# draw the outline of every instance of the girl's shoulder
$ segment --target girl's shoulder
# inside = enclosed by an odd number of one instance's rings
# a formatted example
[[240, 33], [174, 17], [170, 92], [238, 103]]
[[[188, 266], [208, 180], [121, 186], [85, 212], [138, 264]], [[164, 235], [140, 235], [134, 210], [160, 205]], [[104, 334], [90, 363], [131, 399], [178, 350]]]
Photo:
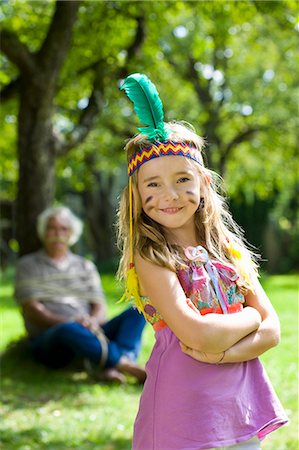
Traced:
[[134, 260], [135, 266], [139, 281], [141, 295], [148, 295], [148, 291], [147, 286], [151, 287], [155, 286], [159, 289], [165, 283], [169, 283], [172, 278], [176, 276], [176, 273], [165, 267], [142, 257], [140, 254], [136, 254]]

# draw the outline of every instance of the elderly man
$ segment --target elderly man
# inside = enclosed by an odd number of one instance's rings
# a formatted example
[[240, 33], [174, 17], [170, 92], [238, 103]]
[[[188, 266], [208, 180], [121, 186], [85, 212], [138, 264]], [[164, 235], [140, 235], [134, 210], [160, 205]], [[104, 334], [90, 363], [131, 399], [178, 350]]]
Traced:
[[47, 208], [38, 218], [37, 230], [44, 247], [40, 251], [21, 257], [17, 265], [15, 292], [15, 298], [21, 308], [32, 351], [36, 360], [52, 368], [59, 368], [65, 366], [77, 356], [83, 360], [88, 371], [102, 380], [111, 380], [122, 383], [126, 380], [124, 374], [130, 374], [140, 382], [145, 381], [145, 370], [135, 362], [140, 349], [142, 332], [145, 324], [144, 317], [131, 307], [108, 322], [106, 312], [106, 304], [99, 275], [93, 263], [73, 253], [69, 249], [80, 237], [82, 230], [82, 222], [66, 207]]

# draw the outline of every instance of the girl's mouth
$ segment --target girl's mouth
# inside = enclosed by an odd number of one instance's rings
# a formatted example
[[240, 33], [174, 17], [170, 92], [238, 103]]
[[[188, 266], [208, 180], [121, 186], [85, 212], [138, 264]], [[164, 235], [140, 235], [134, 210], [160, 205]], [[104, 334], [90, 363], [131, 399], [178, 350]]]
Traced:
[[171, 207], [173, 208], [166, 208], [159, 210], [166, 214], [175, 214], [184, 208], [175, 207]]

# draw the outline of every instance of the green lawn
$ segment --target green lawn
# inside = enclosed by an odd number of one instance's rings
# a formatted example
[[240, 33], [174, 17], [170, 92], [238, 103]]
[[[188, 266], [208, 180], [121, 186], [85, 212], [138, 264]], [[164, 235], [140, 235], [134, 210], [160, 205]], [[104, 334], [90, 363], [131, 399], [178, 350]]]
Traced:
[[[74, 450], [131, 450], [132, 427], [142, 388], [136, 385], [132, 379], [128, 379], [128, 384], [124, 386], [110, 386], [91, 382], [79, 365], [71, 370], [49, 371], [31, 361], [24, 343], [11, 344], [24, 336], [23, 324], [18, 311], [12, 299], [12, 283], [13, 271], [9, 270], [2, 277], [0, 297], [1, 305], [1, 334], [2, 368], [1, 379], [2, 419], [0, 427], [3, 449], [12, 450]], [[294, 275], [267, 277], [263, 279], [263, 285], [280, 316], [282, 329], [282, 340], [280, 345], [263, 356], [262, 360], [290, 419], [290, 424], [276, 431], [263, 442], [263, 450], [298, 450], [298, 399], [297, 395], [298, 321], [298, 277]], [[120, 297], [121, 289], [111, 275], [103, 275], [103, 283], [110, 307], [111, 316], [122, 309], [123, 305], [117, 305], [115, 300]], [[142, 352], [140, 360], [143, 364], [148, 358], [153, 342], [153, 331], [147, 326], [144, 335]]]

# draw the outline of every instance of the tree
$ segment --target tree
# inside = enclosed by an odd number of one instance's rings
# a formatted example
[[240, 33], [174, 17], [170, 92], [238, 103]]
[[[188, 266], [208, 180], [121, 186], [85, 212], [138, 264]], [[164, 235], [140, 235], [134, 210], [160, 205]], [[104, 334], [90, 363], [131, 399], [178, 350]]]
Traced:
[[[103, 58], [100, 54], [87, 68], [81, 69], [81, 73], [86, 72], [92, 73], [92, 88], [84, 108], [78, 109], [81, 114], [76, 113], [76, 124], [64, 133], [55, 133], [54, 122], [54, 116], [56, 109], [55, 100], [59, 90], [63, 66], [70, 50], [72, 33], [80, 4], [78, 1], [56, 1], [53, 16], [49, 14], [49, 5], [45, 5], [45, 9], [49, 15], [49, 23], [48, 30], [35, 51], [30, 49], [12, 29], [4, 28], [1, 33], [2, 37], [1, 43], [3, 52], [18, 69], [18, 75], [5, 86], [2, 93], [2, 99], [10, 99], [17, 91], [19, 98], [18, 123], [18, 150], [19, 170], [17, 200], [17, 237], [20, 247], [20, 255], [25, 254], [38, 248], [39, 244], [35, 230], [36, 216], [53, 202], [55, 188], [55, 163], [58, 156], [66, 155], [70, 150], [83, 142], [93, 125], [94, 119], [99, 113], [103, 106], [104, 84], [105, 71]], [[127, 60], [132, 56], [142, 41], [142, 19], [139, 18], [135, 40], [127, 47]], [[104, 5], [99, 5], [99, 12]]]
[[[117, 88], [120, 79], [133, 72], [145, 72], [157, 86], [164, 104], [166, 120], [182, 119], [194, 124], [197, 131], [208, 139], [207, 153], [208, 165], [220, 172], [228, 182], [228, 192], [237, 208], [242, 210], [259, 202], [265, 221], [278, 205], [286, 219], [290, 209], [285, 202], [291, 202], [296, 182], [296, 169], [295, 165], [297, 109], [295, 76], [296, 64], [294, 57], [298, 29], [295, 25], [296, 3], [292, 0], [280, 2], [209, 2], [175, 1], [149, 2], [123, 1], [81, 2], [73, 28], [73, 41], [61, 67], [54, 98], [51, 120], [52, 126], [52, 139], [57, 181], [56, 198], [61, 201], [67, 192], [80, 193], [84, 200], [94, 237], [93, 242], [97, 254], [101, 254], [102, 248], [99, 236], [111, 236], [112, 223], [116, 203], [110, 196], [115, 196], [126, 181], [124, 157], [120, 151], [124, 139], [136, 133], [137, 120], [130, 104]], [[48, 26], [52, 22], [54, 2], [16, 2], [5, 6], [12, 11], [4, 22], [7, 30], [19, 36], [19, 40], [35, 55], [41, 51]], [[5, 58], [6, 73], [0, 75], [4, 86], [2, 98], [10, 101], [3, 107], [6, 121], [0, 144], [5, 140], [3, 154], [9, 156], [15, 138], [12, 132], [14, 115], [11, 111], [18, 106], [12, 96], [16, 91], [21, 77], [15, 65]], [[5, 188], [9, 189], [16, 165], [8, 162]], [[104, 208], [114, 208], [107, 221], [102, 220]], [[98, 90], [93, 98], [93, 86]], [[251, 233], [257, 235], [255, 227]], [[20, 15], [23, 19], [15, 22]]]
[[32, 52], [25, 44], [21, 42], [16, 34], [9, 30], [2, 30], [2, 49], [5, 54], [19, 69], [19, 77], [7, 86], [6, 91], [17, 85], [19, 90], [18, 136], [19, 172], [17, 207], [17, 234], [21, 255], [38, 246], [35, 233], [32, 233], [37, 215], [52, 202], [53, 195], [55, 168], [55, 155], [58, 150], [57, 140], [54, 135], [51, 118], [53, 113], [53, 103], [57, 87], [59, 74], [71, 43], [71, 34], [80, 2], [69, 2], [58, 2], [47, 34], [38, 52]]

